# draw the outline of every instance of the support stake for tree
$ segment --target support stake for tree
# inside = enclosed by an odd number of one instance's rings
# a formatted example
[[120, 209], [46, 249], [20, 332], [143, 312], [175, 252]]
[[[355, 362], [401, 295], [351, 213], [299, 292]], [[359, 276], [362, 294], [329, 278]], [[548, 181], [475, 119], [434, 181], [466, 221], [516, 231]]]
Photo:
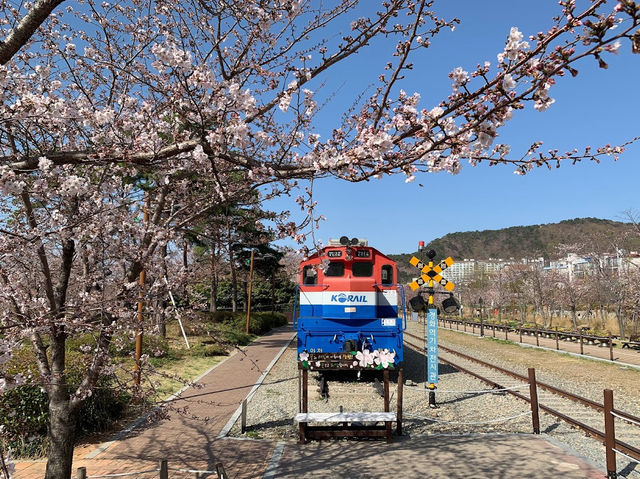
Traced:
[[86, 479], [87, 476], [86, 467], [78, 467], [77, 470], [76, 479]]

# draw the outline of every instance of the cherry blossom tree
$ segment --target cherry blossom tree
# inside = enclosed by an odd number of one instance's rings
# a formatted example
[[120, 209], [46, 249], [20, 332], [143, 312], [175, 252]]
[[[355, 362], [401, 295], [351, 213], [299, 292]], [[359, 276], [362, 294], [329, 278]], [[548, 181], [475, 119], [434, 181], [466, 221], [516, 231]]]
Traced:
[[[486, 61], [469, 74], [460, 67], [451, 72], [452, 92], [447, 98], [421, 100], [420, 95], [401, 90], [401, 80], [416, 59], [427, 53], [441, 31], [453, 28], [459, 20], [438, 18], [433, 0], [389, 0], [367, 5], [365, 17], [356, 0], [320, 4], [298, 0], [278, 0], [273, 2], [188, 0], [181, 2], [138, 0], [114, 3], [83, 0], [73, 3], [39, 1], [18, 5], [1, 0], [0, 102], [0, 314], [3, 355], [9, 355], [13, 344], [30, 341], [38, 362], [40, 383], [49, 396], [50, 444], [47, 478], [70, 477], [77, 406], [90, 394], [99, 376], [110, 372], [108, 346], [117, 331], [141, 331], [132, 305], [149, 296], [162, 279], [163, 246], [179, 238], [182, 232], [221, 205], [241, 203], [258, 192], [267, 196], [288, 193], [301, 181], [331, 175], [353, 182], [400, 172], [411, 182], [418, 172], [459, 172], [463, 163], [512, 164], [521, 175], [536, 167], [620, 155], [625, 145], [561, 152], [553, 150], [543, 153], [535, 138], [529, 151], [513, 157], [507, 144], [494, 144], [499, 128], [528, 103], [541, 112], [553, 106], [553, 86], [558, 76], [578, 74], [578, 62], [594, 59], [605, 69], [608, 55], [616, 54], [626, 40], [635, 53], [640, 47], [639, 6], [628, 0], [609, 5], [603, 0], [561, 1], [558, 15], [546, 29], [527, 38], [514, 25], [494, 66]], [[318, 89], [335, 68], [378, 41], [392, 42], [396, 49], [370, 95], [355, 99], [329, 137], [322, 139], [313, 118], [330, 96], [321, 98]], [[68, 337], [92, 333], [96, 346], [87, 354], [86, 376], [73, 389], [66, 379], [65, 346]], [[302, 238], [295, 224], [280, 224], [280, 234]], [[313, 199], [304, 195], [298, 198], [300, 207], [313, 213]], [[2, 388], [14, 379], [3, 376]]]

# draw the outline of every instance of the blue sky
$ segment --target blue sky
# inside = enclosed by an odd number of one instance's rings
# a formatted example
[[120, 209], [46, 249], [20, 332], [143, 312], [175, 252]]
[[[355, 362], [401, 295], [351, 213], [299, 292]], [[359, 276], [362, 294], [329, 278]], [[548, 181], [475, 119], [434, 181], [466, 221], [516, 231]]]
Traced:
[[[578, 217], [594, 217], [625, 221], [627, 211], [638, 211], [638, 183], [640, 179], [640, 145], [631, 145], [617, 162], [607, 158], [601, 163], [566, 164], [552, 171], [538, 169], [523, 177], [513, 174], [514, 167], [464, 166], [460, 174], [420, 174], [414, 183], [405, 184], [403, 175], [357, 184], [331, 179], [317, 180], [314, 185], [314, 198], [318, 203], [318, 213], [328, 217], [314, 233], [322, 241], [343, 235], [367, 238], [371, 245], [386, 253], [405, 253], [415, 251], [419, 240], [429, 241], [452, 232], [503, 228], [513, 226], [550, 223]], [[576, 66], [580, 72], [577, 78], [562, 78], [549, 92], [556, 101], [545, 113], [535, 111], [531, 105], [516, 114], [508, 126], [500, 130], [497, 142], [511, 144], [514, 157], [520, 157], [536, 139], [544, 142], [543, 149], [557, 148], [561, 151], [590, 145], [594, 148], [608, 143], [619, 144], [640, 134], [638, 80], [640, 76], [640, 56], [631, 54], [629, 45], [624, 43], [618, 56], [608, 55], [609, 70], [600, 69], [592, 58]], [[496, 65], [496, 54], [502, 51], [510, 27], [517, 26], [526, 36], [548, 28], [559, 9], [556, 1], [519, 2], [498, 0], [449, 0], [437, 2], [435, 11], [444, 18], [458, 17], [461, 21], [454, 32], [444, 32], [423, 55], [414, 59], [416, 68], [401, 86], [409, 93], [420, 92], [422, 106], [431, 108], [450, 92], [448, 73], [459, 65], [469, 72], [486, 60]], [[356, 94], [375, 80], [385, 62], [384, 45], [375, 45], [373, 50], [365, 53], [327, 79], [326, 93], [336, 93], [335, 100], [317, 115], [317, 132], [327, 132], [338, 125], [341, 107], [352, 102]], [[300, 219], [293, 197], [272, 201], [267, 207], [276, 210], [291, 210], [293, 219]]]

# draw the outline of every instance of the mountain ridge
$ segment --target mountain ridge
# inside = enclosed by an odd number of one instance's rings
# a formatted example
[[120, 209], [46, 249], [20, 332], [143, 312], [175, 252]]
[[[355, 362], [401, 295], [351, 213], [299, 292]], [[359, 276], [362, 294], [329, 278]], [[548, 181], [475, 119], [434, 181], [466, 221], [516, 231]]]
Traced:
[[[564, 220], [556, 223], [541, 224], [526, 226], [515, 226], [494, 230], [470, 231], [449, 233], [428, 243], [425, 250], [432, 249], [436, 251], [435, 262], [450, 255], [456, 262], [466, 259], [484, 260], [493, 259], [515, 259], [544, 257], [546, 261], [564, 256], [559, 252], [560, 245], [582, 245], [582, 250], [615, 253], [616, 247], [629, 251], [640, 251], [640, 232], [635, 224], [588, 217]], [[426, 260], [425, 254], [416, 251], [411, 253], [397, 254], [388, 256], [396, 261], [401, 271], [408, 272], [414, 267], [408, 265], [409, 258], [414, 255]]]

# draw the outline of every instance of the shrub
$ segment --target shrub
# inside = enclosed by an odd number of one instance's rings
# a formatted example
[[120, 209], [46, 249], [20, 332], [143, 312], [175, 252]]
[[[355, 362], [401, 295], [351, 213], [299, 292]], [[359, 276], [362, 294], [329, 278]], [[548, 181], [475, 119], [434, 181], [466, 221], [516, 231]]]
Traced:
[[[151, 357], [167, 357], [169, 350], [169, 345], [167, 339], [160, 336], [159, 335], [143, 334], [143, 351]], [[135, 352], [135, 346], [136, 340], [128, 335], [121, 334], [114, 337], [111, 342], [109, 350], [112, 355], [123, 357], [127, 357], [133, 355]]]
[[[17, 456], [26, 457], [37, 457], [45, 454], [47, 445], [47, 426], [49, 419], [47, 394], [37, 384], [37, 369], [34, 355], [30, 347], [24, 347], [14, 352], [14, 356], [7, 366], [11, 373], [31, 373], [33, 382], [9, 390], [0, 396], [0, 425], [4, 426], [2, 441], [12, 449]], [[79, 408], [77, 427], [77, 435], [88, 434], [107, 430], [113, 421], [121, 417], [130, 398], [128, 394], [120, 391], [113, 387], [113, 379], [109, 377], [101, 377], [92, 393]], [[75, 391], [86, 369], [86, 356], [72, 349], [84, 344], [90, 345], [90, 341], [80, 337], [78, 341], [72, 341], [66, 356], [66, 373], [70, 392]]]
[[27, 384], [5, 391], [0, 397], [0, 423], [3, 427], [3, 436], [2, 441], [5, 447], [11, 448], [15, 455], [25, 457], [35, 457], [40, 456], [46, 451], [46, 439], [48, 419], [47, 396], [37, 385]]
[[218, 356], [227, 355], [227, 350], [223, 345], [216, 343], [209, 343], [211, 344], [204, 343], [193, 345], [190, 351], [193, 356], [204, 357]]

